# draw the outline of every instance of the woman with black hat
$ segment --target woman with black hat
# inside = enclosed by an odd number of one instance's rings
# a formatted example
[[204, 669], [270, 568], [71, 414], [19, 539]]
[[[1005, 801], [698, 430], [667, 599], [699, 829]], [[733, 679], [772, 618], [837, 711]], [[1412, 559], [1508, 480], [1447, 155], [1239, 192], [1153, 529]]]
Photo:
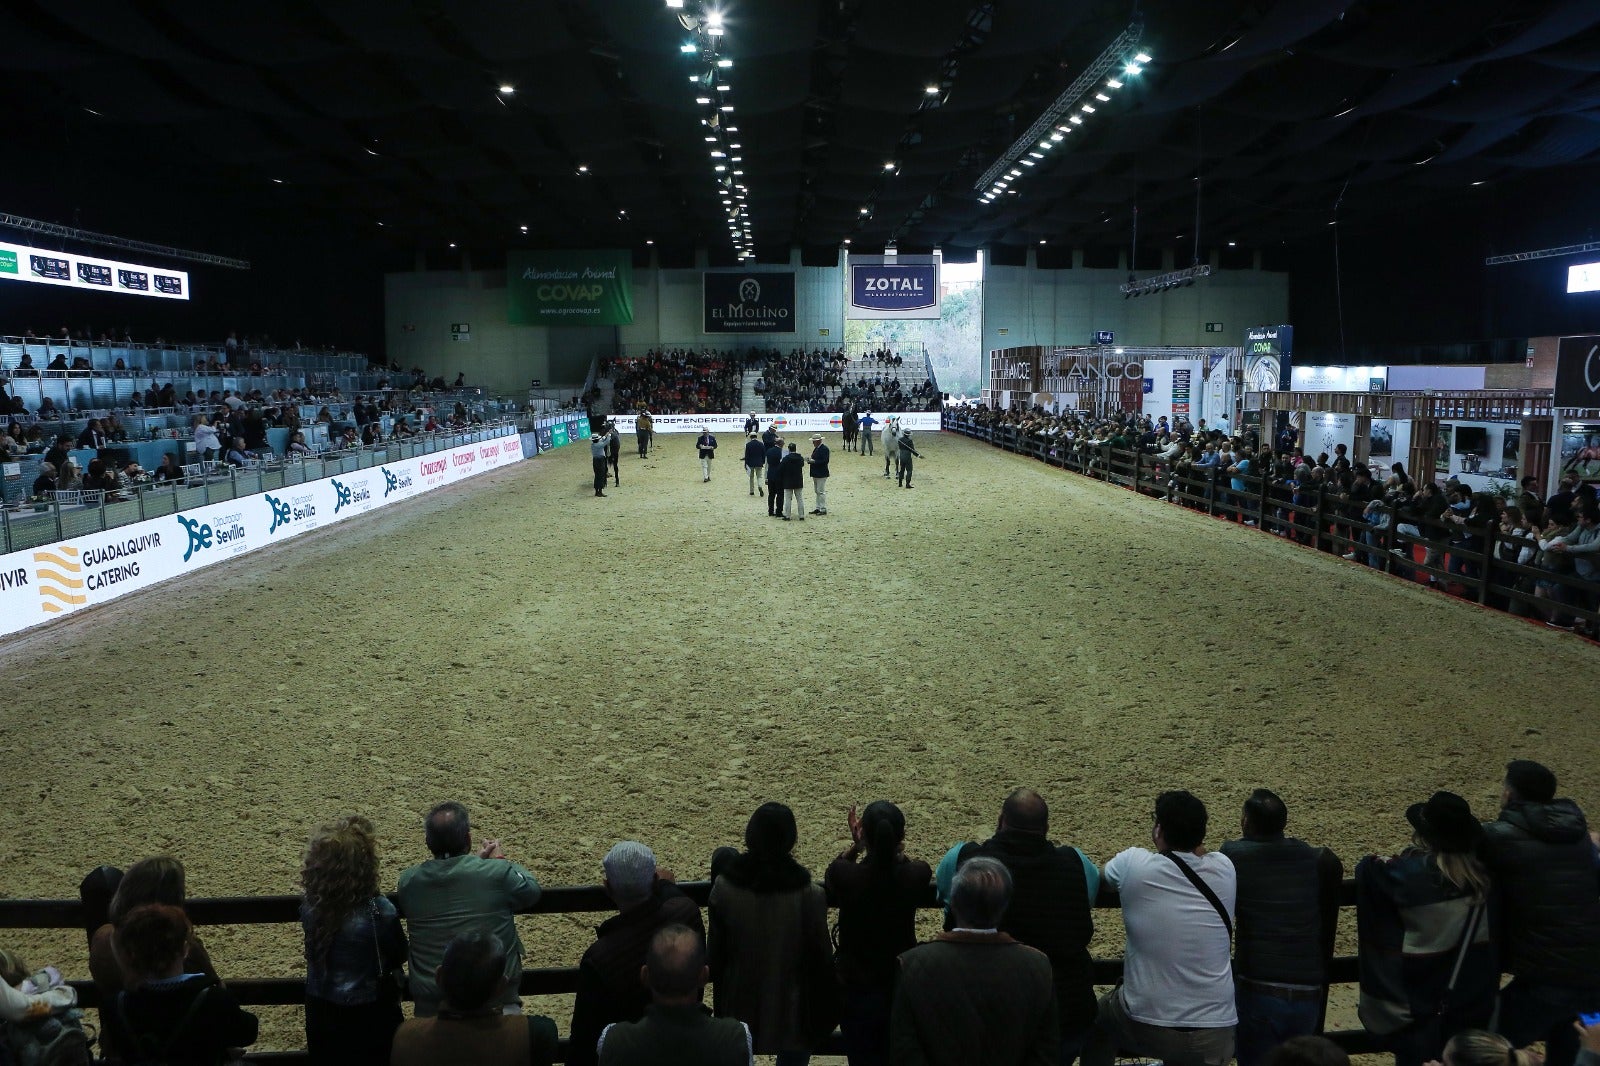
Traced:
[[1486, 905], [1490, 886], [1487, 870], [1479, 856], [1484, 831], [1464, 798], [1442, 790], [1405, 813], [1414, 830], [1413, 846], [1390, 858], [1367, 856], [1355, 868], [1360, 966], [1360, 1018], [1368, 1030], [1381, 1038], [1399, 1066], [1417, 1066], [1440, 1057], [1446, 1042], [1458, 1031], [1488, 1026], [1500, 975], [1491, 941]]

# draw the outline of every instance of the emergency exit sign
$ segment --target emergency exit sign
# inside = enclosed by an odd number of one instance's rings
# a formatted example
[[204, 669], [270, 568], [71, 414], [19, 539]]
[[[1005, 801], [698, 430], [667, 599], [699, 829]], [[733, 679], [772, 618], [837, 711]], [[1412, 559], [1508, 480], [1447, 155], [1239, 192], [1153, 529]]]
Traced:
[[1220, 333], [1224, 332], [1224, 323], [1220, 322], [1207, 322], [1205, 325], [1205, 332], [1210, 333]]
[[471, 328], [469, 323], [452, 323], [450, 329], [452, 341], [463, 342], [471, 341]]

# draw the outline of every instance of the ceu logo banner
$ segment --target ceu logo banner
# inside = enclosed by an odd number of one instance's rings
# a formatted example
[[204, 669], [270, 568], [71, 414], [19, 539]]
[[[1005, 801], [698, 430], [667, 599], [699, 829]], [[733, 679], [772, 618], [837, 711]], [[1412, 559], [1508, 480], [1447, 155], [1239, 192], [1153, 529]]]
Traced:
[[791, 271], [753, 272], [725, 271], [708, 271], [703, 274], [703, 332], [709, 334], [744, 333], [793, 333], [796, 327], [795, 273]]
[[850, 319], [884, 320], [889, 319], [939, 319], [940, 313], [939, 260], [932, 256], [853, 256], [849, 258], [850, 296], [846, 317]]
[[[79, 550], [73, 546], [62, 544], [47, 550], [34, 551], [33, 559], [37, 566], [35, 574], [41, 599], [41, 608], [45, 613], [54, 614], [87, 603], [87, 598], [83, 592], [82, 565], [79, 559]], [[26, 584], [26, 572], [20, 570], [10, 575], [15, 583]]]
[[1600, 336], [1562, 337], [1559, 342], [1553, 403], [1556, 408], [1586, 409], [1600, 407]]

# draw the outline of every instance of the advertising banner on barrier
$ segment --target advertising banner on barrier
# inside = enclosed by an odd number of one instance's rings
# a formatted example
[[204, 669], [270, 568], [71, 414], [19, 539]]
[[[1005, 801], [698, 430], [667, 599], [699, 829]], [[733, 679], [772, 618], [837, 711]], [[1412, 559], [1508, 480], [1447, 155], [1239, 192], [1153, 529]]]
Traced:
[[849, 301], [846, 308], [846, 318], [859, 320], [940, 319], [939, 258], [932, 256], [864, 256], [850, 255], [849, 260]]
[[229, 500], [0, 557], [0, 635], [12, 633], [191, 572], [195, 570], [523, 459], [521, 437], [513, 433], [502, 437]]
[[[653, 431], [657, 433], [699, 433], [703, 427], [715, 434], [742, 433], [748, 413], [708, 413], [681, 415], [652, 415]], [[769, 425], [776, 423], [780, 432], [840, 432], [842, 424], [842, 412], [827, 413], [758, 413], [757, 418], [763, 430]], [[940, 427], [940, 412], [873, 413], [880, 424], [888, 418], [898, 419], [906, 427], [915, 431], [937, 431]], [[633, 415], [616, 415], [620, 428], [627, 426]]]
[[507, 261], [507, 318], [512, 325], [584, 326], [612, 326], [633, 324], [631, 255], [628, 250], [603, 249], [584, 251], [509, 251]]
[[707, 334], [748, 333], [790, 333], [796, 330], [796, 274], [792, 271], [708, 271], [703, 274], [703, 332]]
[[0, 280], [22, 281], [95, 291], [181, 300], [190, 299], [188, 272], [43, 249], [0, 241]]

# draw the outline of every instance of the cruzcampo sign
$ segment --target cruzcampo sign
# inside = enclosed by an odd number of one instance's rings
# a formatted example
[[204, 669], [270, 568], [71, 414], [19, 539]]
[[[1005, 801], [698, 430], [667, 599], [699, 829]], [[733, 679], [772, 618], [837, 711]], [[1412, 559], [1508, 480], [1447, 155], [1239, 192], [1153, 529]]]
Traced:
[[587, 325], [606, 326], [628, 325], [633, 322], [631, 283], [631, 251], [602, 249], [586, 251], [511, 251], [508, 256], [507, 273], [508, 322], [515, 325], [579, 326]]

